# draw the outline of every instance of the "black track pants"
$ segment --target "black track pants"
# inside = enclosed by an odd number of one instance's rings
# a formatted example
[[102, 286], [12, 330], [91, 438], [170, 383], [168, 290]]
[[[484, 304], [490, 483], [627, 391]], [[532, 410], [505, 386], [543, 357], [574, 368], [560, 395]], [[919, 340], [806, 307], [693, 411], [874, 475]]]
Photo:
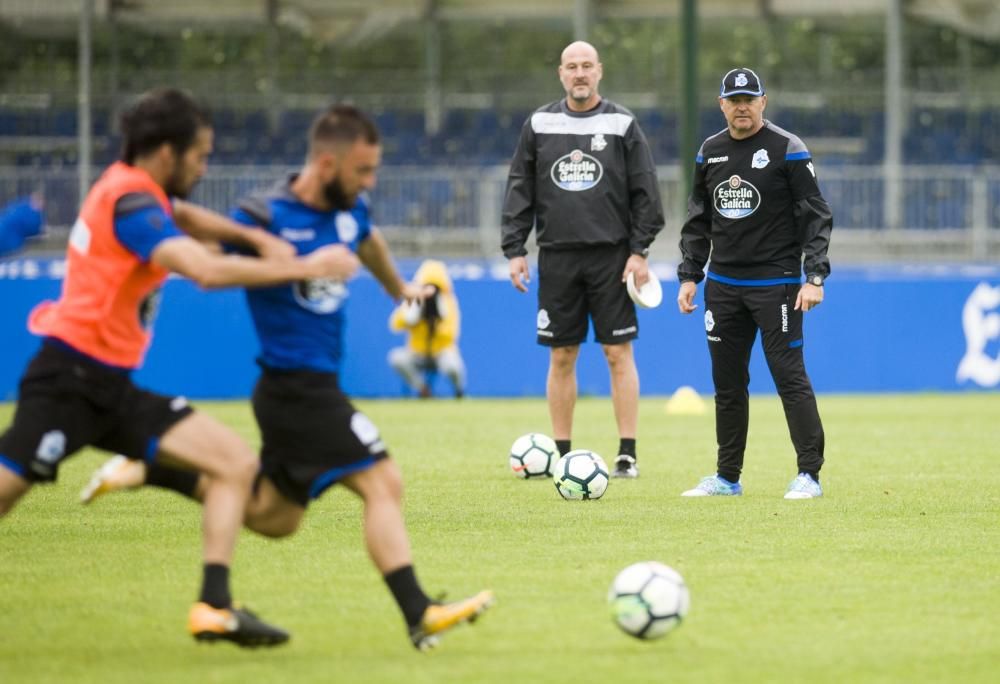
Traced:
[[767, 363], [781, 399], [800, 472], [818, 472], [824, 461], [824, 434], [813, 390], [804, 366], [802, 324], [803, 312], [793, 309], [800, 285], [794, 284], [746, 287], [730, 285], [707, 279], [705, 289], [705, 323], [716, 396], [716, 427], [718, 446], [718, 473], [731, 482], [738, 481], [742, 470], [749, 421], [749, 364], [752, 346], [760, 329]]

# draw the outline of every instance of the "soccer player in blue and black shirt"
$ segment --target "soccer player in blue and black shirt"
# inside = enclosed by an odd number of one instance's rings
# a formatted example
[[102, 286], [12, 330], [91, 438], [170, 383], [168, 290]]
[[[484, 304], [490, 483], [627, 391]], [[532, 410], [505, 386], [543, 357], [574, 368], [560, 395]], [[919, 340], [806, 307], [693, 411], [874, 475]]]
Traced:
[[[416, 579], [402, 512], [402, 479], [375, 425], [352, 405], [339, 387], [338, 376], [343, 350], [344, 303], [348, 293], [345, 281], [315, 279], [284, 286], [247, 289], [246, 296], [262, 350], [258, 361], [262, 371], [253, 395], [253, 409], [262, 434], [261, 472], [244, 520], [248, 528], [271, 537], [287, 536], [297, 529], [310, 501], [340, 482], [364, 501], [364, 532], [368, 551], [405, 616], [412, 644], [422, 651], [435, 645], [442, 631], [474, 619], [493, 603], [493, 592], [485, 591], [465, 600], [443, 605], [430, 600]], [[380, 136], [372, 119], [350, 106], [335, 106], [317, 116], [310, 130], [307, 161], [301, 171], [269, 190], [243, 199], [232, 217], [249, 227], [262, 228], [290, 242], [299, 254], [307, 254], [327, 244], [348, 245], [394, 299], [419, 299], [423, 292], [400, 277], [385, 240], [371, 224], [365, 191], [373, 189], [381, 156]], [[145, 484], [159, 485], [200, 500], [202, 483], [196, 476], [161, 467], [114, 459], [95, 475], [90, 498], [113, 490]]]

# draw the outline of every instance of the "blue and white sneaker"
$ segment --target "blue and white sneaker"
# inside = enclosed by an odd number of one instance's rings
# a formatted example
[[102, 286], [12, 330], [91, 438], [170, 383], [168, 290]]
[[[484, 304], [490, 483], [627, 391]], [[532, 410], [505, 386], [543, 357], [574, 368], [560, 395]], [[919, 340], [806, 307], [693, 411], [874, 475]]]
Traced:
[[820, 484], [809, 475], [805, 473], [799, 473], [795, 479], [790, 484], [784, 496], [785, 499], [808, 499], [822, 497], [823, 493]]
[[696, 487], [683, 492], [680, 496], [687, 497], [720, 496], [741, 496], [743, 492], [742, 486], [739, 482], [733, 483], [717, 475], [714, 475], [703, 478]]

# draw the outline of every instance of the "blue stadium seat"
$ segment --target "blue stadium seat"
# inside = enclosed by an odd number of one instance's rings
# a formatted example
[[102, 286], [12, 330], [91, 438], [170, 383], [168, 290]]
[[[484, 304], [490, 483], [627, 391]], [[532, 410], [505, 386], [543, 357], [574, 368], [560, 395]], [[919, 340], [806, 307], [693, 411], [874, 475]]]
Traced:
[[[383, 134], [385, 164], [507, 164], [529, 111], [497, 111], [490, 109], [460, 109], [446, 112], [443, 129], [435, 136], [426, 136], [422, 110], [381, 109], [373, 112]], [[904, 142], [904, 158], [907, 163], [930, 164], [977, 164], [1000, 158], [1000, 111], [916, 107], [911, 113]], [[267, 112], [224, 107], [212, 111], [217, 135], [215, 163], [296, 164], [304, 157], [305, 133], [315, 112], [311, 109], [290, 109], [281, 114], [275, 131]], [[775, 123], [809, 140], [817, 137], [862, 139], [865, 145], [859, 154], [824, 153], [824, 163], [878, 163], [884, 155], [884, 111], [863, 112], [775, 106], [771, 111]], [[0, 107], [0, 136], [74, 136], [77, 128], [77, 111], [72, 105], [42, 111]], [[658, 163], [670, 163], [678, 157], [678, 118], [676, 111], [654, 108], [636, 111]], [[99, 107], [93, 114], [96, 163], [106, 163], [117, 156], [119, 142], [114, 132], [113, 112]], [[7, 160], [30, 165], [65, 164], [76, 153], [63, 151], [17, 151]], [[699, 140], [720, 131], [726, 124], [715, 106], [704, 106], [698, 114]]]

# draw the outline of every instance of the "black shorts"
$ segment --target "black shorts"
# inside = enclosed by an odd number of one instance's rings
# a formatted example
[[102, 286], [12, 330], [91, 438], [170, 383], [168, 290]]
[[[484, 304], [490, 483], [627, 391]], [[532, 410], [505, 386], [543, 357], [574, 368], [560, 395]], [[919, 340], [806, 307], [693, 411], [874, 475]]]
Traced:
[[269, 478], [283, 495], [304, 507], [345, 476], [364, 470], [388, 455], [375, 425], [353, 406], [341, 390], [336, 374], [308, 371], [282, 371], [264, 368], [253, 393], [253, 408], [262, 437], [261, 474]]
[[160, 395], [137, 388], [127, 372], [106, 366], [55, 341], [46, 340], [28, 367], [20, 382], [19, 397], [13, 423], [0, 438], [0, 463], [29, 481], [55, 481], [59, 464], [80, 449], [89, 445], [151, 463], [157, 452], [160, 437], [174, 425], [193, 412], [185, 398]]
[[539, 285], [538, 292], [537, 339], [539, 344], [555, 347], [578, 345], [586, 339], [589, 317], [593, 320], [595, 339], [602, 344], [619, 344], [638, 338], [638, 324], [635, 306], [629, 297], [621, 277], [630, 254], [628, 244], [562, 250], [542, 249], [539, 254], [538, 267]]

